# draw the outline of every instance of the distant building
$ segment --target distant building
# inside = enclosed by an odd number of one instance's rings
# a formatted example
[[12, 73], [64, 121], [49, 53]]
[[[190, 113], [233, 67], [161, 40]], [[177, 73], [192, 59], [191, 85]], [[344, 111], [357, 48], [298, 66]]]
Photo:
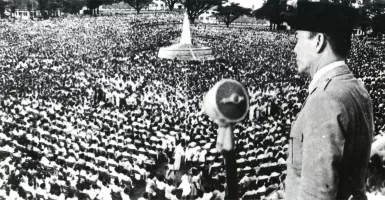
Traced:
[[[126, 3], [122, 2], [118, 3], [114, 3], [110, 5], [101, 5], [99, 8], [100, 11], [105, 10], [134, 10], [134, 8], [133, 8]], [[85, 5], [84, 9], [86, 10], [88, 9]]]
[[37, 5], [32, 4], [32, 8], [31, 11], [29, 11], [26, 4], [21, 4], [20, 6], [16, 8], [14, 13], [13, 14], [9, 8], [9, 10], [10, 16], [18, 19], [22, 19], [25, 20], [33, 18], [40, 17], [41, 16], [40, 11], [36, 9], [36, 7]]
[[357, 36], [364, 35], [365, 35], [361, 28], [357, 28], [353, 30], [353, 34]]
[[[156, 10], [168, 10], [168, 6], [166, 5], [164, 1], [160, 0], [153, 0], [153, 2], [148, 5], [148, 9], [151, 10], [155, 11]], [[179, 3], [175, 3], [177, 4], [174, 4], [174, 9], [184, 9], [184, 8], [183, 4]]]
[[[36, 18], [42, 17], [41, 11], [37, 9], [37, 5], [32, 5], [32, 7], [30, 11], [28, 10], [26, 5], [24, 4], [21, 5], [21, 6], [16, 9], [14, 13], [11, 13], [11, 16], [15, 18], [20, 19], [26, 20]], [[62, 14], [61, 10], [59, 9], [55, 10], [57, 11], [51, 13], [51, 15], [57, 16], [61, 16]], [[47, 11], [46, 11], [47, 13], [49, 12]]]
[[178, 10], [184, 9], [184, 5], [180, 3], [176, 3], [174, 6], [174, 9], [180, 9]]
[[148, 5], [149, 10], [166, 10], [167, 8], [166, 4], [163, 1], [159, 0], [154, 0], [153, 2]]
[[[130, 11], [134, 11], [135, 9], [127, 4], [128, 3], [121, 2], [119, 3], [114, 3], [110, 5], [101, 5], [99, 9], [102, 10], [111, 10]], [[167, 5], [161, 0], [153, 0], [149, 5], [145, 6], [142, 10], [155, 11], [165, 11], [169, 10]], [[179, 3], [177, 3], [174, 5], [174, 9], [184, 9], [184, 8], [183, 4]]]
[[[352, 7], [357, 8], [362, 7], [363, 3], [363, 0], [356, 0], [353, 4], [352, 2]], [[309, 0], [312, 2], [320, 2], [320, 0]], [[377, 1], [375, 0], [368, 0], [371, 2]], [[334, 1], [328, 0], [331, 2], [332, 2]]]
[[217, 6], [214, 7], [208, 10], [204, 13], [199, 16], [197, 20], [198, 21], [202, 23], [218, 23], [218, 21], [215, 15], [217, 13], [216, 8], [217, 10]]
[[[216, 12], [217, 6], [215, 6], [199, 16], [197, 20], [197, 22], [204, 23], [213, 23], [215, 24], [220, 23], [224, 23], [216, 17], [217, 10]], [[254, 17], [242, 16], [235, 20], [234, 23], [251, 24], [267, 26], [269, 25], [267, 21], [268, 20], [256, 20]]]
[[36, 10], [29, 12], [31, 11], [26, 10], [16, 9], [16, 11], [11, 15], [14, 17], [18, 19], [28, 20], [29, 19], [34, 18], [42, 16], [41, 15], [40, 11], [36, 11]]
[[[27, 11], [29, 10], [16, 9], [15, 13], [11, 15], [14, 17], [18, 19], [26, 20], [35, 18], [39, 18], [43, 16], [39, 10], [35, 10]], [[59, 9], [54, 13], [52, 13], [52, 16], [61, 16], [62, 14], [61, 10]]]
[[[87, 6], [82, 6], [84, 7], [80, 10], [79, 11], [80, 16], [81, 15], [86, 14], [84, 13], [88, 11], [88, 10]], [[99, 9], [101, 9], [102, 6], [101, 5]]]

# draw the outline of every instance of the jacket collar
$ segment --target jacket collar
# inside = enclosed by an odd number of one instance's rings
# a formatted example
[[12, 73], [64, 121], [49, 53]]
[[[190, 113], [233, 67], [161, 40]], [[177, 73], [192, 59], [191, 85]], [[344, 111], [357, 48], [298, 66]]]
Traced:
[[325, 73], [320, 77], [316, 80], [311, 89], [309, 86], [309, 94], [311, 94], [322, 84], [326, 82], [328, 82], [334, 77], [351, 73], [351, 72], [347, 65], [345, 64], [333, 68]]
[[315, 85], [318, 81], [320, 79], [326, 74], [330, 71], [331, 71], [336, 68], [340, 66], [345, 65], [345, 61], [337, 61], [332, 63], [331, 63], [322, 68], [315, 73], [309, 85], [309, 86], [308, 90], [311, 91], [314, 89]]

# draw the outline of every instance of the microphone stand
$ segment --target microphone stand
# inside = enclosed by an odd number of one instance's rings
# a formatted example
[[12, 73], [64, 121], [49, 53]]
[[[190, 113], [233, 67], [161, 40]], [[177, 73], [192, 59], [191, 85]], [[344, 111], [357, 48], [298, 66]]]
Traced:
[[234, 138], [233, 127], [234, 126], [230, 125], [229, 126], [221, 127], [221, 125], [218, 129], [217, 145], [217, 149], [222, 153], [224, 161], [226, 174], [227, 190], [227, 200], [238, 200], [238, 189], [237, 172], [236, 153], [234, 147]]

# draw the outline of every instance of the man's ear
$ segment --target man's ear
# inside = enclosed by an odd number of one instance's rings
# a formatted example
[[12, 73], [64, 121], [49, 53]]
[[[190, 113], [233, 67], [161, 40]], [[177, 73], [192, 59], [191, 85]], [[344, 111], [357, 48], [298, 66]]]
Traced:
[[324, 34], [322, 33], [318, 33], [316, 36], [316, 49], [317, 53], [319, 53], [323, 51], [326, 45], [326, 38]]

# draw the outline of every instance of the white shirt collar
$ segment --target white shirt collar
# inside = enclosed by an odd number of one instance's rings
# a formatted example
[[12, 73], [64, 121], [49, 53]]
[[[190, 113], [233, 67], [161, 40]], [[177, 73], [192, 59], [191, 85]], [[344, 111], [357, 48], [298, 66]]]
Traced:
[[308, 89], [309, 93], [314, 89], [315, 85], [321, 77], [327, 73], [328, 72], [340, 66], [341, 66], [345, 65], [345, 61], [336, 61], [324, 67], [317, 71], [312, 80], [310, 84]]

